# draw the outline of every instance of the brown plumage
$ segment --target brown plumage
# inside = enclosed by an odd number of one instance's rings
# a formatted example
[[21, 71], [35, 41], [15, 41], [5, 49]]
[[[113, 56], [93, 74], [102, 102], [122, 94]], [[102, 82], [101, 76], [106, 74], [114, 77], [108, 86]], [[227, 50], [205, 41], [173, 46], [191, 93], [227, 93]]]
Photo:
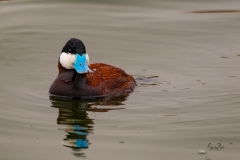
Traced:
[[79, 74], [73, 69], [69, 70], [62, 67], [60, 63], [58, 62], [59, 73], [57, 77], [50, 88], [49, 93], [56, 96], [76, 97], [87, 98], [100, 97], [112, 95], [119, 95], [119, 94], [133, 91], [134, 87], [135, 87], [136, 83], [133, 77], [129, 75], [123, 70], [119, 68], [109, 65], [101, 63], [97, 63], [89, 65], [89, 68], [93, 70], [93, 72], [83, 74]]

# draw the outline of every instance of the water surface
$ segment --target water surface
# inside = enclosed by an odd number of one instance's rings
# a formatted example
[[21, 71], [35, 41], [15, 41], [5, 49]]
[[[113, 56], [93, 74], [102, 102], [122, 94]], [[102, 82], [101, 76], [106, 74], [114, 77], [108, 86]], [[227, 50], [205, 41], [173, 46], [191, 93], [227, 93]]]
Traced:
[[[91, 2], [85, 1], [46, 1], [42, 0], [28, 1], [21, 0], [17, 1], [0, 1], [0, 8], [0, 91], [0, 158], [8, 160], [17, 159], [77, 159], [81, 158], [92, 159], [192, 159], [238, 159], [240, 146], [239, 103], [240, 53], [239, 10], [240, 2], [236, 0], [226, 1], [165, 1], [95, 1]], [[90, 63], [100, 62], [110, 64], [121, 68], [136, 78], [138, 85], [134, 92], [127, 97], [112, 100], [88, 101], [66, 101], [49, 99], [48, 90], [52, 82], [57, 75], [57, 61], [61, 50], [66, 41], [73, 37], [79, 38], [85, 43], [87, 52], [90, 57]], [[219, 142], [225, 148], [220, 151], [210, 151], [207, 147], [210, 142], [215, 147]], [[198, 154], [198, 150], [204, 150], [208, 152], [202, 155]]]

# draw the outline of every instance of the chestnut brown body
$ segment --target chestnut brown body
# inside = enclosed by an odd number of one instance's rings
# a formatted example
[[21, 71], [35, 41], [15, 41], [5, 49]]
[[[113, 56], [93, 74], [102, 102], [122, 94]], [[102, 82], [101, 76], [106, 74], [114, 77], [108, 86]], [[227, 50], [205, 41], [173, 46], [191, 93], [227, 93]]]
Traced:
[[58, 62], [59, 73], [57, 77], [51, 86], [49, 92], [52, 95], [57, 96], [72, 97], [89, 98], [96, 97], [100, 97], [118, 94], [134, 91], [133, 90], [136, 84], [134, 78], [126, 73], [122, 69], [109, 65], [101, 63], [97, 63], [89, 65], [89, 67], [93, 72], [83, 74], [79, 74], [73, 69], [69, 70], [62, 67], [62, 65]]

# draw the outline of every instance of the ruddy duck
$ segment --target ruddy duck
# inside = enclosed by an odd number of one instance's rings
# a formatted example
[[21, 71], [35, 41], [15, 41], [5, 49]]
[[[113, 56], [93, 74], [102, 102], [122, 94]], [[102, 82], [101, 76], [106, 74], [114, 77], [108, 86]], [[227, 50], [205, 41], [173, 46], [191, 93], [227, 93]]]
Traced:
[[89, 64], [89, 57], [85, 50], [85, 46], [81, 40], [73, 38], [71, 38], [66, 44], [63, 48], [60, 56], [58, 62], [58, 68], [59, 72], [57, 77], [54, 81], [49, 90], [50, 96], [55, 96], [87, 98], [101, 97], [113, 95], [117, 95], [132, 92], [136, 84], [134, 78], [126, 73], [122, 69], [109, 65], [101, 63]]

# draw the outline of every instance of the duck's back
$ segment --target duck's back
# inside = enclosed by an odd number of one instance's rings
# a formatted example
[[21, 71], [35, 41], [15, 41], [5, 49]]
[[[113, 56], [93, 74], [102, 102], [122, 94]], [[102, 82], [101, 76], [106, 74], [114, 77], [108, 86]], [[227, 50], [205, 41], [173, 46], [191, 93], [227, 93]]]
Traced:
[[100, 86], [104, 87], [102, 89], [104, 92], [104, 94], [110, 94], [127, 91], [132, 91], [136, 84], [136, 83], [133, 77], [129, 75], [123, 70], [119, 68], [109, 65], [101, 63], [94, 63], [96, 64], [91, 64], [89, 67], [94, 71], [86, 75], [86, 83], [90, 86], [94, 87], [95, 86]]

